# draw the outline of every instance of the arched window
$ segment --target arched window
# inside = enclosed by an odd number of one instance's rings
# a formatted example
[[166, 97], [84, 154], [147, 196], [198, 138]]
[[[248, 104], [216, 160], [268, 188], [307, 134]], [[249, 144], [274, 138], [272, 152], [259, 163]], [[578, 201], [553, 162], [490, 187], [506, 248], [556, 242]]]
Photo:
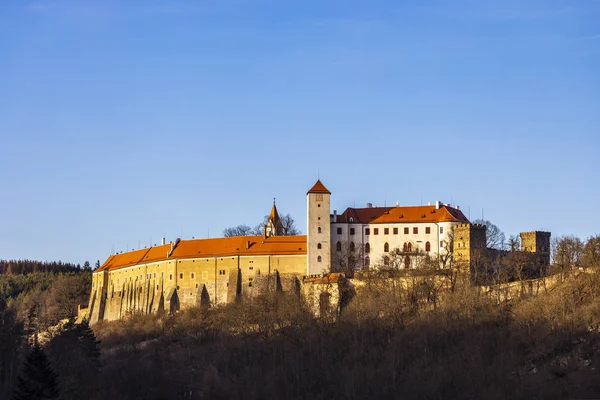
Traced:
[[404, 267], [407, 269], [411, 268], [410, 267], [410, 260], [409, 256], [406, 256], [404, 260]]
[[338, 251], [338, 252], [342, 250], [342, 246], [341, 242], [338, 241], [336, 244], [336, 251]]
[[369, 266], [370, 264], [370, 257], [367, 256], [365, 259], [365, 266]]
[[317, 245], [317, 249], [321, 249], [322, 247], [321, 243], [318, 243]]
[[408, 252], [408, 244], [405, 242], [403, 246], [403, 252]]
[[425, 249], [427, 252], [431, 251], [431, 245], [429, 241], [427, 243], [426, 241]]
[[370, 245], [368, 242], [365, 246], [365, 253], [369, 253], [370, 251]]
[[322, 257], [320, 256], [317, 257], [317, 262], [320, 262], [318, 263], [322, 262]]
[[350, 251], [353, 252], [355, 251], [355, 246], [354, 242], [350, 242], [349, 247]]
[[318, 227], [318, 233], [322, 233], [322, 231], [321, 227]]
[[386, 242], [384, 245], [384, 252], [389, 252], [389, 244]]
[[412, 252], [412, 244], [410, 243], [408, 243], [408, 252]]

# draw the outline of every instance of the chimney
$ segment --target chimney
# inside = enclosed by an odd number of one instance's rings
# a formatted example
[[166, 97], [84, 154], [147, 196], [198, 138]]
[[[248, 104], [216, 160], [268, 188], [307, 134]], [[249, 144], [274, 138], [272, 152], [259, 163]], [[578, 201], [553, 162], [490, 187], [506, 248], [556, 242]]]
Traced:
[[436, 210], [440, 209], [441, 203], [439, 200], [437, 201], [436, 202]]
[[161, 241], [161, 245], [165, 245], [166, 243], [166, 238], [163, 237]]
[[426, 205], [431, 206], [431, 202], [427, 202], [429, 203]]
[[366, 206], [366, 208], [373, 208], [373, 204], [371, 203], [367, 203]]
[[336, 223], [337, 221], [337, 210], [333, 210], [333, 222]]

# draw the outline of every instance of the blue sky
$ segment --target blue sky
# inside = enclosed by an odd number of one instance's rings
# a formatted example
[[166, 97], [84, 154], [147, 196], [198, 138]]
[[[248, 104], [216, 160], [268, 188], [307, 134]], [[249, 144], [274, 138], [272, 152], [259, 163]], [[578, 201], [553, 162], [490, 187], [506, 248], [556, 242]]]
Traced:
[[269, 210], [274, 196], [282, 213], [290, 212], [304, 232], [306, 221], [305, 194], [319, 175], [332, 192], [332, 210], [366, 203], [416, 205], [439, 200], [459, 205], [474, 220], [483, 214], [508, 234], [537, 229], [585, 237], [600, 233], [596, 203], [600, 197], [600, 0], [492, 1], [220, 0], [42, 1], [3, 0], [0, 7], [0, 258], [22, 258], [78, 262], [104, 260], [110, 253], [160, 242], [160, 238], [219, 236], [224, 228], [241, 223], [256, 225]]

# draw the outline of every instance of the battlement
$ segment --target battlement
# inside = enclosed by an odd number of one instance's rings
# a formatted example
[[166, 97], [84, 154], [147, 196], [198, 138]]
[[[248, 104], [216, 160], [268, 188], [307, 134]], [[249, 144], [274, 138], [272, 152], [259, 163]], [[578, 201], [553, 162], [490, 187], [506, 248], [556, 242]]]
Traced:
[[470, 229], [468, 228], [475, 229], [487, 229], [487, 226], [482, 224], [475, 224], [465, 223], [461, 223], [454, 226], [454, 229]]
[[543, 237], [548, 237], [548, 239], [551, 235], [551, 232], [541, 231], [530, 231], [526, 232], [522, 232], [520, 233], [521, 237], [536, 237], [534, 236]]

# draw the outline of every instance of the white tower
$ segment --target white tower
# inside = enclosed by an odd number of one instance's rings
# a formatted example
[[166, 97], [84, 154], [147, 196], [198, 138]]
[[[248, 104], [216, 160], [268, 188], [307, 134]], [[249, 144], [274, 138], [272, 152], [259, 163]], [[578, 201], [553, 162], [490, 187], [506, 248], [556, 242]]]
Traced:
[[330, 240], [330, 200], [331, 192], [318, 180], [312, 188], [307, 193], [307, 275], [319, 274], [324, 272], [329, 273], [331, 269]]

